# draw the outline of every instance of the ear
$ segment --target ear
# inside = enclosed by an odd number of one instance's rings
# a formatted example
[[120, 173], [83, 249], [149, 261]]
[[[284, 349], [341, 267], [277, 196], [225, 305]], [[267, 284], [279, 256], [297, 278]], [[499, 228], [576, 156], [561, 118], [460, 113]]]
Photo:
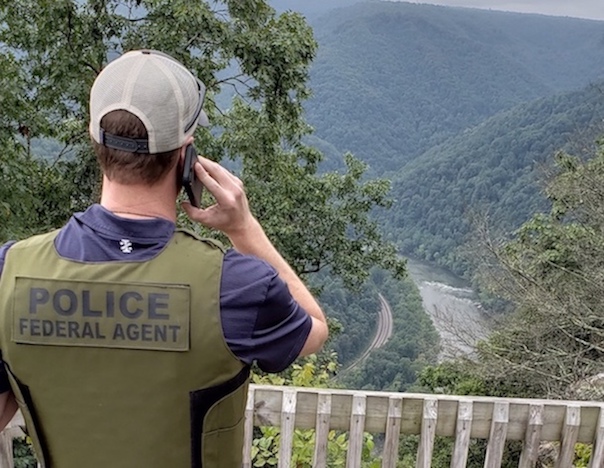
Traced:
[[180, 149], [180, 154], [181, 158], [184, 158], [187, 146], [188, 146], [194, 143], [194, 138], [195, 137], [191, 136], [186, 139], [184, 144], [183, 145]]
[[179, 162], [178, 161], [179, 172], [181, 172], [184, 161], [187, 146], [191, 145], [194, 141], [194, 137], [191, 136], [186, 139], [184, 144], [180, 147]]

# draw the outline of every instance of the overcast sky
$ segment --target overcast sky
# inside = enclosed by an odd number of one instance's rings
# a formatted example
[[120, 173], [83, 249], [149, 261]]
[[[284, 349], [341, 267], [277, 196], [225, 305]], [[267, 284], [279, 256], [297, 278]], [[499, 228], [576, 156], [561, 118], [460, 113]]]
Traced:
[[563, 16], [604, 20], [604, 0], [405, 0], [415, 3], [427, 3], [441, 5], [466, 7], [529, 13], [536, 13], [548, 15]]

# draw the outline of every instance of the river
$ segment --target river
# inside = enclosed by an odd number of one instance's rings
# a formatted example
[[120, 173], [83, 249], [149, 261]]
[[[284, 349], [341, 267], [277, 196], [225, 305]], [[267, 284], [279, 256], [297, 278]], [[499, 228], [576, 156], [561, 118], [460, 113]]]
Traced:
[[438, 360], [446, 360], [462, 354], [472, 354], [476, 341], [487, 336], [489, 328], [488, 320], [482, 308], [468, 282], [446, 270], [424, 262], [408, 259], [408, 273], [419, 289], [425, 310], [432, 320], [441, 338], [441, 352]]

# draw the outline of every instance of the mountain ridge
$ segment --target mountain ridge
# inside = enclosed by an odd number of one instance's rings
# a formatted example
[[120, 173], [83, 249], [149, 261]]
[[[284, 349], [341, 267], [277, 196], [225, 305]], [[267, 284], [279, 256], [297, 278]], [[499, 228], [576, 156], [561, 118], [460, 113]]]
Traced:
[[501, 113], [427, 151], [396, 173], [390, 174], [393, 178], [392, 196], [395, 200], [395, 208], [382, 221], [396, 237], [402, 249], [423, 259], [440, 263], [463, 272], [467, 265], [459, 250], [472, 232], [472, 216], [477, 215], [488, 215], [490, 226], [501, 235], [508, 235], [535, 213], [546, 211], [549, 207], [540, 191], [541, 186], [554, 161], [553, 155], [559, 151], [586, 158], [593, 154], [596, 139], [604, 133], [604, 82], [599, 85], [591, 85], [582, 90], [559, 94], [522, 104]]
[[469, 267], [459, 252], [472, 230], [469, 218], [478, 212], [487, 212], [495, 228], [508, 234], [535, 213], [548, 207], [539, 191], [539, 174], [551, 164], [553, 154], [560, 149], [573, 149], [571, 142], [580, 139], [585, 148], [598, 136], [598, 120], [604, 118], [600, 86], [604, 86], [604, 21], [398, 2], [370, 2], [340, 8], [312, 21], [320, 48], [312, 68], [310, 85], [315, 94], [306, 105], [308, 120], [316, 132], [308, 141], [327, 151], [326, 169], [337, 169], [341, 153], [350, 151], [369, 165], [368, 177], [382, 176], [393, 180], [393, 207], [379, 219], [391, 239], [396, 239], [403, 253], [447, 266], [462, 274]]
[[[306, 105], [309, 123], [315, 128], [317, 137], [327, 141], [343, 152], [349, 150], [371, 165], [375, 174], [396, 169], [433, 146], [495, 114], [514, 105], [558, 92], [580, 88], [604, 76], [604, 21], [585, 20], [396, 2], [361, 3], [335, 11], [313, 23], [320, 50], [311, 71], [311, 86], [315, 95]], [[375, 121], [381, 127], [375, 131]], [[552, 37], [559, 40], [551, 45]]]

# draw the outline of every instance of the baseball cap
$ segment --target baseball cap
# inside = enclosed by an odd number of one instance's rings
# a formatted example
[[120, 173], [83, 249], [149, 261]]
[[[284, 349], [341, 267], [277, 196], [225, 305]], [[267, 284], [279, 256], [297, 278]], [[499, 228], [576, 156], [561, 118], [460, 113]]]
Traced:
[[[193, 134], [197, 125], [208, 126], [209, 122], [206, 114], [202, 109], [206, 88], [184, 65], [168, 55], [155, 50], [138, 50], [128, 52], [108, 64], [97, 77], [92, 87], [90, 95], [90, 132], [93, 139], [98, 143], [111, 148], [134, 153], [158, 153], [170, 151], [182, 146], [187, 138]], [[148, 139], [133, 139], [107, 133], [101, 127], [101, 119], [110, 112], [117, 110], [126, 110], [137, 116], [143, 122], [148, 134]]]

